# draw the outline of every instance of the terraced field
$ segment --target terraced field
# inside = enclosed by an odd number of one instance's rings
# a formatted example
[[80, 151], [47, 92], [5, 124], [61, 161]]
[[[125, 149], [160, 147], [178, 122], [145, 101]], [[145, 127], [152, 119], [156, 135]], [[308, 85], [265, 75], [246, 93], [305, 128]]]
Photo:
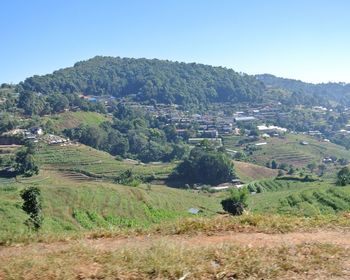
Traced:
[[[312, 162], [321, 163], [322, 159], [326, 157], [333, 156], [337, 158], [344, 158], [350, 160], [350, 152], [343, 147], [332, 143], [320, 141], [310, 136], [298, 134], [288, 134], [282, 138], [275, 137], [264, 140], [268, 144], [260, 146], [260, 149], [256, 150], [250, 156], [248, 152], [248, 156], [249, 160], [263, 166], [268, 162], [275, 159], [279, 163], [284, 163], [298, 167], [305, 167], [307, 164]], [[228, 149], [240, 151], [244, 148], [244, 145], [238, 148], [236, 145], [239, 139], [237, 136], [226, 136], [224, 139], [224, 146]], [[301, 145], [303, 141], [309, 143], [306, 145]], [[255, 144], [256, 142], [251, 143]]]
[[2, 166], [4, 162], [6, 162], [10, 157], [14, 155], [14, 154], [20, 146], [16, 145], [0, 145], [0, 166]]
[[305, 215], [309, 216], [317, 214], [333, 214], [339, 212], [346, 211], [350, 211], [350, 188], [330, 187], [331, 188], [316, 190], [305, 190], [299, 193], [289, 195], [281, 201], [281, 206], [280, 211], [289, 213], [294, 214], [298, 214], [302, 213]]
[[84, 145], [72, 145], [70, 146], [45, 146], [39, 149], [37, 156], [39, 162], [43, 169], [77, 172], [94, 177], [102, 178], [108, 178], [112, 179], [128, 169], [132, 169], [135, 174], [146, 176], [152, 175], [155, 179], [165, 179], [176, 165], [170, 163], [164, 164], [142, 164], [132, 161], [119, 161], [107, 153], [93, 149]]
[[[286, 163], [290, 165], [296, 166], [298, 167], [305, 166], [309, 163], [314, 161], [315, 157], [303, 154], [302, 152], [295, 150], [297, 151], [286, 151], [282, 150], [278, 151], [280, 149], [276, 148], [278, 149], [275, 149], [275, 155], [270, 157], [272, 158], [270, 160], [274, 159], [276, 162], [281, 163]], [[266, 154], [261, 154], [263, 155], [259, 155], [255, 156], [255, 158], [258, 162], [263, 163], [266, 159]]]
[[[334, 156], [338, 158], [343, 158], [350, 159], [350, 152], [343, 147], [332, 143], [321, 142], [311, 137], [306, 136], [302, 135], [289, 135], [284, 139], [272, 138], [266, 148], [262, 150], [255, 156], [257, 160], [264, 161], [266, 157], [275, 159], [279, 162], [284, 162], [297, 166], [304, 166], [311, 162], [320, 163], [323, 158], [331, 156]], [[299, 144], [303, 141], [308, 142], [308, 145], [303, 145]]]
[[312, 216], [322, 214], [334, 214], [340, 212], [345, 212], [350, 210], [350, 186], [344, 187], [339, 187], [334, 185], [334, 181], [328, 180], [324, 181], [306, 182], [298, 181], [273, 179], [275, 180], [263, 180], [251, 182], [247, 186], [249, 190], [252, 194], [249, 199], [249, 205], [250, 209], [257, 212], [266, 213], [266, 212], [273, 213], [287, 214], [307, 216]]
[[259, 193], [273, 191], [279, 191], [287, 189], [289, 189], [294, 186], [288, 182], [272, 179], [274, 180], [263, 180], [252, 182], [247, 185], [248, 190], [251, 192]]

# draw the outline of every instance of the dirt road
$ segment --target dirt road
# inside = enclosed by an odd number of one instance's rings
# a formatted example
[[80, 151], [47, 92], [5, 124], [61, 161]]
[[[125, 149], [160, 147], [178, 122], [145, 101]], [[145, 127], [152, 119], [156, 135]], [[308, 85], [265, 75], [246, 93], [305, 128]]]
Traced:
[[208, 236], [202, 234], [194, 236], [180, 235], [170, 235], [166, 236], [152, 235], [145, 235], [126, 238], [113, 238], [85, 239], [63, 242], [56, 242], [47, 244], [43, 243], [4, 247], [0, 247], [0, 260], [5, 258], [28, 253], [46, 254], [52, 252], [57, 252], [69, 249], [69, 247], [79, 245], [90, 247], [94, 249], [105, 251], [112, 251], [130, 246], [131, 247], [146, 247], [151, 246], [156, 243], [162, 242], [197, 247], [225, 243], [239, 246], [260, 247], [269, 247], [292, 246], [301, 244], [312, 243], [330, 244], [340, 246], [344, 248], [350, 248], [350, 231], [332, 230], [312, 232], [297, 232], [282, 234], [251, 233], [229, 232], [222, 232], [215, 235]]

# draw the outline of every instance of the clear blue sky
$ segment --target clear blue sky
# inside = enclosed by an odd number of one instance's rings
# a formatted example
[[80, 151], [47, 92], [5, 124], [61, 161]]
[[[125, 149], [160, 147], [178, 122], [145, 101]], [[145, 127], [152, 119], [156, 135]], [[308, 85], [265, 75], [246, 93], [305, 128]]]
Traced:
[[156, 58], [226, 66], [250, 74], [267, 73], [314, 82], [342, 81], [350, 82], [350, 1], [344, 0], [201, 0], [35, 0], [1, 0], [0, 5], [1, 12], [0, 21], [1, 40], [0, 45], [0, 82], [18, 82], [34, 74], [46, 74], [63, 67], [71, 66], [77, 61], [90, 58], [97, 55]]

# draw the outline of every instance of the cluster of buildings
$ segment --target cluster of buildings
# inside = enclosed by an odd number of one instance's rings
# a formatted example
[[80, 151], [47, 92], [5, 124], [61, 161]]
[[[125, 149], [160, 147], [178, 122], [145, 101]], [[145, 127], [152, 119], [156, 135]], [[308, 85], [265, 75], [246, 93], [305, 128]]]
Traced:
[[[222, 146], [222, 141], [221, 136], [230, 135], [241, 135], [240, 127], [244, 126], [251, 123], [255, 125], [258, 124], [257, 128], [260, 134], [264, 137], [276, 136], [287, 132], [286, 128], [264, 124], [267, 122], [279, 112], [279, 103], [273, 104], [266, 104], [253, 106], [249, 105], [232, 108], [232, 104], [223, 104], [215, 105], [204, 114], [191, 113], [182, 109], [180, 105], [168, 105], [164, 104], [150, 105], [143, 105], [136, 103], [130, 103], [129, 106], [141, 109], [153, 116], [166, 118], [167, 123], [175, 126], [177, 135], [187, 140], [189, 144], [194, 145], [206, 140], [213, 143], [218, 146]], [[245, 133], [251, 132], [246, 129]]]
[[[258, 124], [257, 128], [260, 134], [266, 137], [275, 136], [288, 132], [286, 128], [264, 124], [273, 116], [278, 112], [278, 103], [274, 104], [268, 104], [262, 105], [241, 107], [236, 111], [233, 110], [232, 105], [224, 104], [217, 107], [215, 105], [204, 114], [195, 114], [182, 110], [181, 106], [160, 104], [154, 105], [143, 105], [136, 103], [128, 105], [135, 108], [139, 108], [156, 117], [165, 117], [168, 124], [176, 126], [176, 133], [181, 137], [188, 140], [188, 144], [196, 144], [204, 140], [207, 140], [221, 147], [222, 143], [221, 136], [228, 135], [240, 135], [241, 132], [240, 127], [250, 123], [255, 125]], [[245, 130], [247, 134], [250, 130]]]
[[3, 137], [7, 143], [5, 144], [19, 144], [22, 140], [27, 140], [31, 141], [35, 143], [42, 142], [46, 143], [50, 145], [55, 145], [70, 144], [71, 142], [69, 138], [65, 138], [57, 135], [49, 134], [44, 134], [44, 130], [40, 127], [35, 126], [28, 129], [25, 129], [17, 128], [2, 134], [0, 138], [0, 141]]
[[36, 143], [37, 141], [38, 143], [39, 139], [44, 133], [43, 129], [40, 127], [31, 127], [33, 128], [25, 129], [17, 128], [9, 131], [2, 134], [2, 136], [8, 139], [12, 139], [10, 138], [17, 139], [30, 140]]

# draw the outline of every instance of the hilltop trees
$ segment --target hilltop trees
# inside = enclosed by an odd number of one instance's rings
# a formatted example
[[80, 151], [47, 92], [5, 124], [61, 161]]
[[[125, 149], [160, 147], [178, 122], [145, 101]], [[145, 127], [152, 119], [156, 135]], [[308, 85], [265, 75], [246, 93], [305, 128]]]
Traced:
[[44, 97], [34, 92], [21, 92], [20, 97], [19, 95], [18, 107], [23, 109], [24, 113], [24, 114], [32, 116], [33, 115], [40, 115], [45, 113], [45, 109], [47, 109], [46, 103]]
[[213, 185], [219, 184], [225, 182], [231, 181], [235, 177], [234, 168], [233, 164], [229, 157], [223, 152], [218, 151], [210, 147], [202, 146], [194, 147], [190, 153], [189, 157], [179, 164], [172, 175], [173, 178], [177, 178], [187, 182], [188, 183], [201, 183]]
[[48, 96], [47, 101], [51, 106], [51, 111], [55, 113], [64, 111], [64, 109], [68, 108], [69, 104], [69, 100], [64, 95], [60, 94], [53, 94]]
[[210, 102], [245, 102], [262, 100], [265, 88], [263, 83], [251, 76], [244, 74], [240, 74], [230, 69], [193, 63], [182, 63], [159, 60], [104, 57], [99, 56], [89, 60], [76, 63], [73, 67], [56, 71], [52, 74], [43, 76], [34, 76], [26, 80], [18, 86], [19, 91], [34, 92], [46, 95], [60, 93], [68, 94], [81, 92], [92, 95], [109, 95], [119, 98], [128, 96], [135, 101], [140, 101], [152, 103], [178, 104], [189, 108], [204, 107]]

